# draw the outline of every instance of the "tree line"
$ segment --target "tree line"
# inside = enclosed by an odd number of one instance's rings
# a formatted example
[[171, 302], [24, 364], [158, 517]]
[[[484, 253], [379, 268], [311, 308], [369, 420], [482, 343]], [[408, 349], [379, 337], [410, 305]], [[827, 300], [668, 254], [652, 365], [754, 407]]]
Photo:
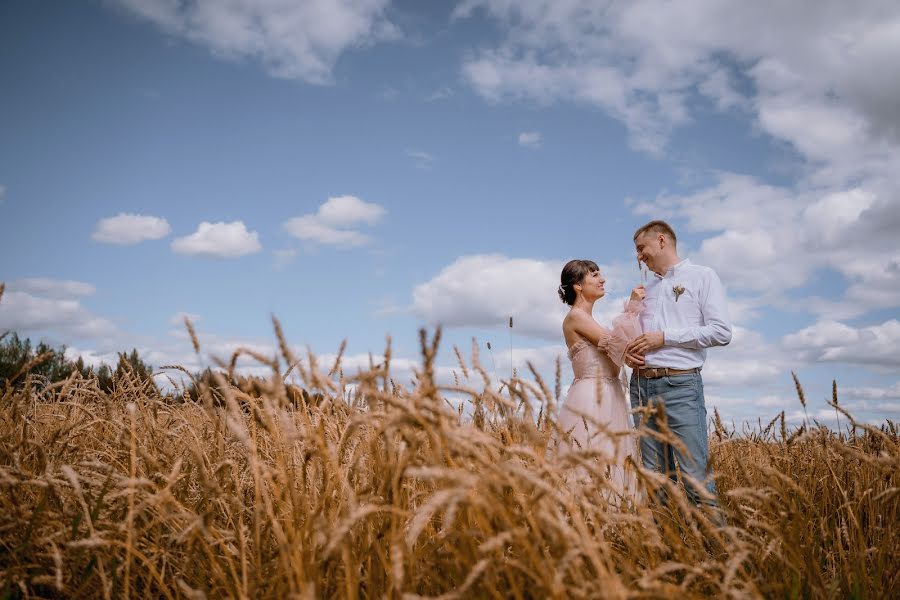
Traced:
[[22, 385], [28, 376], [35, 385], [43, 386], [68, 379], [73, 373], [78, 372], [85, 378], [96, 378], [99, 388], [105, 392], [112, 392], [116, 380], [129, 373], [143, 382], [152, 382], [152, 366], [144, 362], [135, 348], [129, 353], [119, 353], [117, 363], [114, 367], [104, 363], [96, 367], [86, 364], [81, 356], [74, 360], [66, 358], [66, 346], [55, 348], [42, 341], [34, 346], [29, 338], [21, 338], [16, 332], [6, 332], [0, 336], [0, 392], [11, 386]]
[[[112, 393], [118, 381], [127, 375], [133, 382], [151, 386], [165, 399], [176, 402], [190, 401], [197, 402], [207, 395], [216, 403], [221, 402], [223, 397], [221, 385], [230, 386], [255, 397], [274, 392], [266, 378], [229, 375], [223, 371], [215, 372], [209, 368], [190, 374], [190, 382], [182, 387], [162, 393], [153, 378], [153, 367], [143, 360], [135, 348], [130, 353], [120, 352], [115, 367], [103, 363], [96, 367], [86, 364], [81, 356], [73, 360], [66, 358], [66, 346], [55, 348], [42, 341], [34, 346], [29, 338], [20, 338], [16, 332], [0, 333], [0, 397], [10, 389], [25, 386], [27, 382], [39, 389], [58, 382], [66, 380], [76, 373], [85, 379], [94, 379], [102, 392]], [[296, 386], [288, 384], [281, 387], [287, 401], [295, 405], [312, 403], [317, 404], [322, 398], [322, 394], [311, 394]]]

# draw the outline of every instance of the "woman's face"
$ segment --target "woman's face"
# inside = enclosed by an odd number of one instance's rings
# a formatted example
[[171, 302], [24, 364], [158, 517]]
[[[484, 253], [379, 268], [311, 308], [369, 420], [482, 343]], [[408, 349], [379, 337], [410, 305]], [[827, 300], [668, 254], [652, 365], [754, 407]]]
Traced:
[[582, 289], [581, 292], [587, 300], [595, 300], [605, 296], [605, 290], [604, 288], [605, 280], [602, 276], [599, 271], [590, 271], [583, 279], [580, 284]]

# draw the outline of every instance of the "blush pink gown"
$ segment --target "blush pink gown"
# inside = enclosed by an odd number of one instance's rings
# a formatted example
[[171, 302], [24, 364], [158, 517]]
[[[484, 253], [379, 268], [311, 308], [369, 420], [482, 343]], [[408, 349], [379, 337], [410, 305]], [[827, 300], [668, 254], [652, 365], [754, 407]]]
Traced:
[[625, 457], [637, 458], [635, 441], [631, 435], [631, 421], [624, 383], [621, 378], [624, 350], [628, 343], [641, 333], [638, 317], [642, 305], [640, 301], [628, 301], [623, 312], [614, 319], [612, 329], [605, 329], [598, 346], [582, 338], [569, 347], [568, 353], [575, 377], [559, 414], [559, 424], [563, 430], [570, 433], [573, 450], [588, 449], [596, 451], [603, 455], [610, 467], [609, 477], [612, 488], [619, 493], [633, 496], [636, 485], [633, 474], [625, 469]]

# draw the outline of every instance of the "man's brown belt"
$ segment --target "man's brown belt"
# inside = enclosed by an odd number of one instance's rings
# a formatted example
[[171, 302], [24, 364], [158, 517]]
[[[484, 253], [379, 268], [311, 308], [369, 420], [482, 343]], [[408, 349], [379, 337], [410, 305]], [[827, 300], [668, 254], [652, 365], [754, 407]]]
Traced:
[[667, 368], [645, 368], [636, 370], [639, 377], [650, 378], [659, 378], [668, 376], [692, 374], [699, 372], [700, 368], [687, 369], [687, 370]]

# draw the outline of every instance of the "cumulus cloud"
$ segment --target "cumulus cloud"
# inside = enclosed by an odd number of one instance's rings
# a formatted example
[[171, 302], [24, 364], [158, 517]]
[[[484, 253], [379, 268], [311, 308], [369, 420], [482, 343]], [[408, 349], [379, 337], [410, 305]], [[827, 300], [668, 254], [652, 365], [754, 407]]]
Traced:
[[332, 82], [332, 70], [339, 57], [348, 49], [399, 37], [399, 30], [385, 16], [389, 0], [309, 0], [301, 2], [284, 2], [280, 0], [234, 0], [227, 2], [212, 0], [190, 0], [182, 2], [167, 0], [111, 0], [117, 5], [134, 15], [155, 25], [170, 35], [182, 38], [206, 47], [216, 56], [232, 59], [247, 59], [261, 63], [272, 76], [303, 80], [317, 85]]
[[152, 216], [133, 214], [121, 213], [117, 216], [102, 219], [98, 221], [92, 234], [92, 239], [98, 242], [121, 245], [130, 245], [139, 243], [143, 241], [160, 239], [170, 234], [171, 228], [166, 219]]
[[707, 360], [703, 370], [704, 382], [712, 387], [714, 392], [718, 389], [732, 389], [736, 386], [747, 387], [761, 387], [770, 385], [781, 376], [785, 376], [791, 368], [797, 368], [797, 364], [791, 362], [791, 357], [775, 344], [767, 341], [761, 333], [734, 325], [732, 341], [727, 347], [712, 348], [707, 351]]
[[514, 329], [523, 333], [552, 339], [559, 337], [562, 320], [566, 312], [556, 293], [562, 261], [543, 261], [531, 259], [510, 258], [500, 255], [477, 255], [461, 257], [443, 269], [429, 281], [416, 286], [413, 292], [413, 312], [429, 323], [453, 327], [497, 327], [506, 326], [511, 315], [514, 319]]
[[846, 397], [853, 399], [884, 400], [900, 400], [900, 381], [899, 381], [888, 387], [862, 386], [852, 387], [841, 390], [841, 394]]
[[895, 368], [900, 366], [900, 321], [891, 319], [879, 325], [858, 328], [834, 321], [822, 321], [784, 337], [782, 343], [785, 348], [796, 352], [804, 359], [810, 362], [838, 362], [875, 367]]
[[375, 203], [366, 202], [354, 196], [346, 195], [330, 198], [321, 205], [316, 213], [292, 218], [284, 224], [285, 230], [291, 235], [307, 243], [347, 248], [363, 246], [372, 242], [371, 238], [356, 229], [361, 225], [373, 226], [380, 222], [386, 212], [383, 206]]
[[69, 280], [61, 280], [45, 278], [26, 278], [9, 282], [8, 291], [18, 291], [37, 296], [54, 299], [61, 299], [93, 295], [97, 289], [91, 284], [79, 281]]
[[[694, 193], [679, 196], [663, 194], [651, 201], [631, 202], [635, 212], [650, 217], [683, 220], [688, 231], [708, 234], [692, 259], [715, 268], [729, 288], [751, 294], [751, 298], [765, 297], [778, 304], [810, 309], [825, 318], [838, 319], [859, 316], [872, 310], [900, 306], [900, 254], [896, 253], [895, 232], [900, 223], [900, 208], [897, 204], [894, 187], [880, 180], [872, 180], [850, 187], [831, 187], [794, 190], [769, 185], [750, 177], [724, 172], [716, 184]], [[843, 298], [808, 298], [798, 302], [789, 292], [805, 285], [824, 268], [840, 273], [847, 285]]]
[[542, 144], [542, 137], [541, 132], [533, 131], [519, 133], [518, 140], [519, 145], [527, 148], [536, 149], [540, 148]]
[[882, 387], [874, 386], [857, 386], [839, 389], [840, 403], [852, 413], [856, 411], [891, 413], [900, 413], [900, 380], [891, 386]]
[[[431, 324], [440, 324], [447, 327], [477, 327], [484, 328], [507, 327], [509, 317], [513, 317], [514, 333], [554, 340], [558, 340], [561, 334], [561, 324], [568, 308], [560, 301], [556, 291], [564, 261], [511, 258], [498, 254], [461, 256], [429, 280], [414, 287], [412, 310], [420, 318]], [[602, 323], [609, 323], [613, 317], [620, 312], [625, 298], [608, 296], [595, 305], [595, 316]], [[622, 264], [610, 267], [600, 266], [609, 283], [607, 287], [611, 294], [616, 294], [628, 285]]]
[[180, 254], [225, 258], [234, 258], [259, 252], [262, 248], [256, 231], [248, 231], [243, 221], [235, 221], [230, 223], [219, 222], [215, 223], [202, 222], [194, 233], [174, 240], [171, 245], [172, 250]]
[[[11, 330], [23, 335], [36, 335], [47, 333], [68, 338], [85, 339], [104, 339], [118, 334], [118, 328], [110, 320], [96, 315], [82, 305], [73, 295], [80, 295], [88, 289], [73, 285], [79, 282], [59, 282], [58, 286], [48, 285], [48, 280], [39, 280], [44, 283], [39, 286], [32, 286], [30, 291], [21, 291], [30, 287], [27, 285], [19, 287], [17, 292], [14, 286], [4, 294], [0, 306], [0, 330]], [[41, 295], [37, 290], [46, 289], [47, 295]]]
[[757, 129], [796, 150], [801, 168], [793, 185], [773, 185], [737, 173], [718, 173], [714, 185], [683, 195], [661, 194], [656, 200], [632, 203], [636, 213], [686, 222], [689, 231], [705, 234], [693, 259], [715, 267], [731, 290], [742, 292], [749, 303], [798, 301], [789, 294], [827, 268], [838, 272], [848, 284], [844, 299], [806, 298], [802, 303], [826, 318], [846, 318], [900, 305], [900, 290], [895, 235], [900, 223], [900, 84], [892, 65], [900, 47], [900, 5], [888, 1], [868, 3], [862, 7], [834, 1], [748, 4], [732, 0], [698, 0], [689, 8], [661, 0], [622, 0], [599, 4], [588, 0], [557, 2], [549, 0], [468, 0], [458, 5], [454, 16], [464, 19], [477, 11], [502, 24], [507, 34], [497, 45], [472, 54], [462, 67], [465, 79], [489, 102], [527, 99], [538, 104], [569, 101], [599, 107], [627, 126], [633, 147], [661, 155], [674, 128], [691, 121], [699, 93], [722, 110], [740, 110], [754, 121]]
[[662, 0], [615, 0], [611, 2], [535, 0], [468, 0], [457, 5], [455, 16], [464, 19], [480, 9], [503, 26], [507, 36], [498, 45], [475, 54], [463, 64], [463, 75], [478, 92], [493, 102], [524, 97], [542, 103], [571, 100], [600, 107], [628, 126], [634, 146], [650, 152], [661, 152], [672, 129], [692, 119], [686, 101], [697, 90], [723, 109], [741, 108], [755, 110], [763, 129], [815, 156], [842, 152], [858, 142], [860, 137], [900, 139], [900, 114], [895, 100], [900, 92], [892, 61], [900, 50], [900, 7], [887, 0], [857, 6], [837, 1], [769, 2], [749, 4], [733, 0], [697, 0], [688, 8]]
[[329, 198], [318, 210], [318, 217], [321, 222], [337, 227], [354, 226], [363, 223], [370, 225], [374, 225], [378, 223], [386, 212], [384, 208], [378, 204], [365, 202], [354, 196], [342, 196]]
[[[561, 334], [561, 323], [568, 309], [559, 299], [556, 291], [564, 260], [543, 260], [527, 258], [512, 258], [497, 254], [461, 256], [426, 282], [414, 287], [412, 312], [430, 324], [440, 324], [447, 327], [508, 327], [509, 316], [514, 317], [514, 332], [557, 341]], [[595, 305], [594, 316], [601, 324], [609, 324], [620, 312], [632, 285], [639, 283], [635, 265], [613, 263], [599, 266], [606, 281], [607, 295]]]
[[900, 254], [886, 257], [884, 255], [848, 257], [843, 264], [841, 270], [851, 283], [846, 290], [843, 298], [837, 300], [817, 297], [810, 299], [810, 309], [827, 319], [843, 319], [855, 317], [874, 309], [893, 308], [900, 305]]

